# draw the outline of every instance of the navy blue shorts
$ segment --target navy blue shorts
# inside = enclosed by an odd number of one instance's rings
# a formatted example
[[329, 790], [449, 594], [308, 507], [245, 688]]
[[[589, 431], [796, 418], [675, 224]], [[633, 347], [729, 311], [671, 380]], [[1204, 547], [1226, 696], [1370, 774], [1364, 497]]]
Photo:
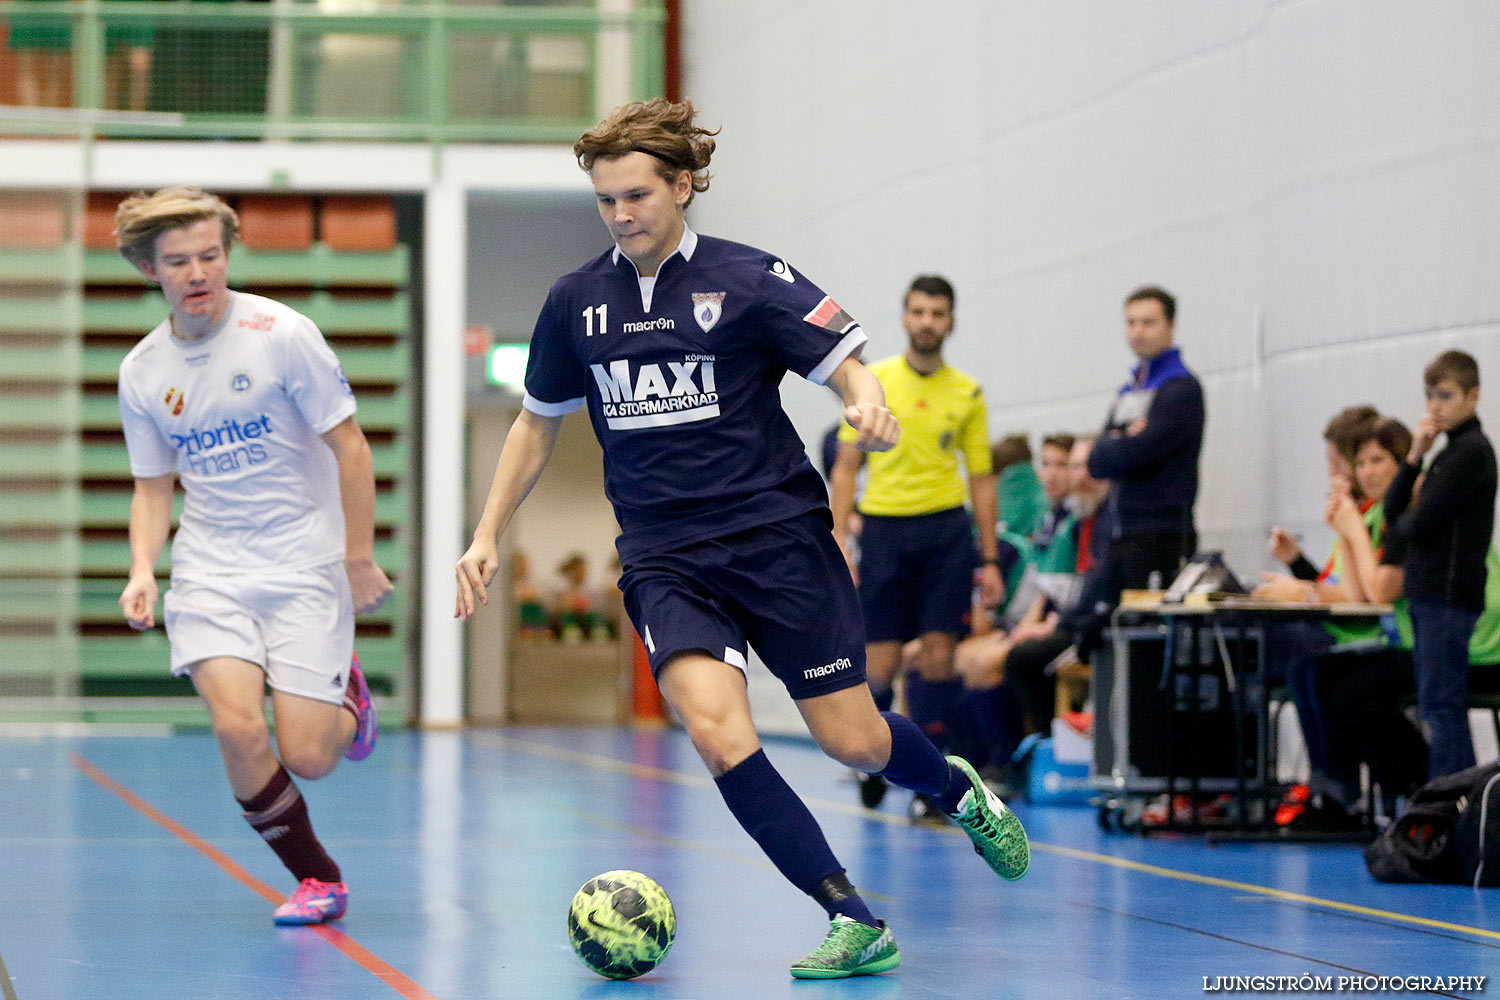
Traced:
[[980, 564], [968, 512], [961, 507], [929, 514], [910, 516], [864, 516], [860, 540], [860, 596], [869, 642], [908, 641], [929, 632], [963, 635], [970, 631], [967, 622], [971, 607], [974, 569]]
[[805, 699], [865, 683], [864, 627], [857, 596], [845, 561], [831, 533], [827, 511], [813, 512], [672, 550], [629, 559], [620, 580], [626, 610], [646, 646], [654, 675], [678, 654], [697, 650], [745, 670], [747, 647], [752, 647], [795, 699]]

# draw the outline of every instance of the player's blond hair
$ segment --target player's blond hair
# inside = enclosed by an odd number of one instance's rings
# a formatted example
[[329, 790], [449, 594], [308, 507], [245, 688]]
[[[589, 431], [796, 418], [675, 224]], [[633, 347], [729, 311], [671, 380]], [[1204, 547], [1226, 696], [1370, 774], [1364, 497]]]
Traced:
[[626, 104], [614, 110], [606, 119], [584, 134], [574, 145], [573, 150], [582, 169], [590, 172], [597, 159], [622, 156], [632, 152], [646, 153], [658, 161], [658, 174], [669, 182], [674, 181], [680, 171], [687, 170], [691, 175], [690, 204], [694, 192], [706, 191], [711, 178], [707, 168], [716, 145], [713, 137], [719, 130], [707, 130], [692, 123], [697, 111], [689, 99], [678, 103], [659, 98], [649, 101]]
[[124, 258], [136, 266], [154, 261], [157, 241], [160, 234], [169, 230], [191, 225], [205, 219], [216, 219], [221, 223], [224, 247], [227, 252], [239, 231], [238, 215], [223, 200], [197, 187], [181, 186], [161, 189], [152, 194], [139, 192], [123, 200], [118, 207], [115, 218], [117, 245]]

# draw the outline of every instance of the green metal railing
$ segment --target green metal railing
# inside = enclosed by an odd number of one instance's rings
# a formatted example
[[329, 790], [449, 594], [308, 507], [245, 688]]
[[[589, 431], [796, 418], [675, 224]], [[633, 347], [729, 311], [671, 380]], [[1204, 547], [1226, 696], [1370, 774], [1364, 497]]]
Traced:
[[[14, 0], [0, 5], [0, 30], [8, 28], [5, 57], [12, 72], [0, 75], [0, 134], [147, 138], [324, 139], [451, 141], [571, 141], [616, 102], [658, 96], [663, 85], [663, 11], [660, 0], [637, 0], [620, 12], [593, 6], [455, 6], [441, 3], [383, 6], [367, 14], [332, 11], [308, 2], [179, 2], [175, 0]], [[54, 96], [38, 96], [37, 74], [50, 74]]]

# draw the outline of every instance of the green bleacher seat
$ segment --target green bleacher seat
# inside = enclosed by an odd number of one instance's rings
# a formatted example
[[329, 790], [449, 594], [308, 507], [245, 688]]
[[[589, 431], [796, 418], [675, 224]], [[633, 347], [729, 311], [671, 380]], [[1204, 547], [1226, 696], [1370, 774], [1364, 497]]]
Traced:
[[73, 483], [61, 483], [54, 487], [46, 489], [11, 489], [0, 491], [0, 523], [9, 527], [71, 527], [78, 523], [81, 509], [81, 495]]
[[[71, 381], [79, 363], [79, 351], [70, 339], [55, 336], [26, 338], [26, 342], [11, 342], [4, 346], [0, 372], [7, 381], [19, 382], [52, 383]], [[7, 329], [10, 319], [7, 315], [11, 304], [5, 297], [0, 297], [0, 333]], [[31, 331], [31, 326], [17, 326], [20, 330]]]
[[75, 413], [79, 410], [80, 391], [72, 385], [57, 388], [51, 391], [38, 391], [20, 392], [13, 389], [0, 388], [0, 429], [13, 430], [60, 430], [72, 428]]
[[76, 468], [81, 449], [80, 444], [74, 438], [64, 437], [54, 443], [27, 441], [8, 441], [0, 451], [0, 476], [16, 479], [48, 480], [71, 475]]

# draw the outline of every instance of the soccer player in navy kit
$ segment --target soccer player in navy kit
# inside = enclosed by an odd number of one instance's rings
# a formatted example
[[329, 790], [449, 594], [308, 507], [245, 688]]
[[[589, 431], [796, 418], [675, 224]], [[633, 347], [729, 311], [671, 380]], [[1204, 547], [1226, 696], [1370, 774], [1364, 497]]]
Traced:
[[658, 685], [684, 725], [732, 813], [788, 880], [823, 905], [832, 922], [825, 942], [790, 969], [798, 978], [834, 978], [887, 971], [900, 963], [891, 931], [875, 918], [839, 865], [812, 815], [762, 752], [750, 713], [744, 675], [748, 642], [786, 685], [818, 744], [837, 761], [936, 797], [956, 818], [992, 869], [1009, 880], [1025, 874], [1030, 853], [1021, 824], [962, 761], [944, 758], [910, 720], [877, 712], [864, 679], [864, 629], [852, 580], [833, 536], [825, 489], [779, 401], [778, 385], [787, 370], [836, 389], [863, 448], [888, 449], [899, 435], [877, 379], [856, 360], [865, 334], [834, 301], [775, 255], [691, 232], [684, 212], [695, 192], [707, 189], [714, 134], [693, 124], [693, 105], [657, 100], [623, 106], [579, 140], [573, 150], [593, 181], [600, 213], [616, 245], [553, 285], [534, 329], [522, 412], [509, 432], [472, 545], [457, 564], [456, 617], [468, 619], [499, 568], [497, 540], [547, 462], [563, 415], [585, 405], [603, 449], [606, 489], [623, 531], [617, 541], [626, 609], [646, 645]]
[[[319, 924], [344, 914], [348, 894], [339, 868], [317, 840], [292, 773], [311, 781], [333, 772], [341, 755], [359, 761], [372, 751], [378, 733], [374, 706], [353, 651], [354, 613], [377, 609], [391, 593], [391, 583], [373, 559], [374, 482], [369, 447], [355, 417], [355, 399], [335, 357], [313, 322], [277, 301], [228, 289], [226, 263], [239, 222], [229, 205], [197, 188], [169, 188], [123, 200], [115, 216], [121, 254], [161, 288], [171, 314], [132, 349], [119, 368], [120, 409], [134, 483], [129, 526], [131, 569], [119, 602], [129, 625], [139, 630], [154, 626], [158, 592], [154, 568], [170, 530], [175, 478], [182, 483], [186, 501], [172, 548], [172, 585], [164, 606], [173, 675], [189, 677], [207, 705], [232, 789], [245, 817], [300, 882], [296, 892], [273, 914], [276, 924]], [[273, 750], [264, 712], [265, 687], [270, 686], [277, 733]]]

